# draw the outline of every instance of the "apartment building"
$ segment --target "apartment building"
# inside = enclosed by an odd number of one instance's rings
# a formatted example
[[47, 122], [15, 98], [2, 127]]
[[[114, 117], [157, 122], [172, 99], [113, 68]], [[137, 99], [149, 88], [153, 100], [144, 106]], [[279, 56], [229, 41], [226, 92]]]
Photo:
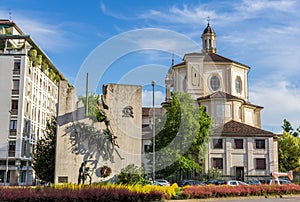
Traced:
[[32, 166], [32, 154], [37, 140], [42, 137], [47, 121], [54, 115], [56, 115], [56, 108], [58, 97], [58, 82], [65, 79], [47, 56], [29, 36], [23, 33], [21, 29], [12, 21], [8, 20], [0, 20], [0, 98], [0, 168], [0, 185], [30, 185], [35, 183], [35, 178]]

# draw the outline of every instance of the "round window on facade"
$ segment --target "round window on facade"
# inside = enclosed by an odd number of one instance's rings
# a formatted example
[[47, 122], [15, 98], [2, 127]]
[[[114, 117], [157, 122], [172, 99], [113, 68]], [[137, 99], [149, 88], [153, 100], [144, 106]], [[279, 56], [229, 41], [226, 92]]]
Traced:
[[210, 80], [210, 85], [212, 90], [217, 91], [220, 87], [220, 80], [218, 76], [214, 75], [213, 75]]
[[242, 81], [240, 76], [237, 76], [235, 82], [236, 91], [237, 93], [241, 93], [242, 91]]

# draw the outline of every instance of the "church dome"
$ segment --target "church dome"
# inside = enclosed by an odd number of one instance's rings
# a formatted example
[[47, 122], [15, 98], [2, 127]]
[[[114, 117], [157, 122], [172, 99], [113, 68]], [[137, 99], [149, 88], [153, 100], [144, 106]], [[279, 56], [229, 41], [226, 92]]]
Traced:
[[207, 34], [207, 33], [211, 34], [215, 34], [215, 33], [212, 27], [211, 28], [209, 22], [207, 26], [204, 30], [203, 33], [203, 34]]

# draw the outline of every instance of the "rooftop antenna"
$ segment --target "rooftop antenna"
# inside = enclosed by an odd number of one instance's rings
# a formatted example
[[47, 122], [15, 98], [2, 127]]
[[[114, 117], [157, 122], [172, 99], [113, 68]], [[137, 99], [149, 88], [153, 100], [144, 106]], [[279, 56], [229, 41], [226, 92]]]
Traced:
[[9, 21], [12, 21], [12, 12], [10, 8], [8, 13], [9, 15]]
[[172, 54], [172, 68], [174, 65], [174, 51]]

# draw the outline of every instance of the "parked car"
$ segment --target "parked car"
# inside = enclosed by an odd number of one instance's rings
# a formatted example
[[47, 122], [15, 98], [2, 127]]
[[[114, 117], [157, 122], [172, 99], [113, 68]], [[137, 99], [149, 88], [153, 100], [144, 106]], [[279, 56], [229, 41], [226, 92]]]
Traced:
[[253, 179], [251, 180], [246, 181], [247, 184], [250, 185], [261, 185], [261, 182], [259, 180]]
[[180, 182], [179, 181], [178, 186], [180, 186], [181, 187], [191, 185], [191, 186], [202, 185], [206, 185], [202, 182], [197, 180], [184, 180]]
[[207, 181], [204, 183], [207, 185], [213, 184], [214, 185], [221, 185], [225, 183], [227, 181], [225, 180], [215, 179], [211, 179]]
[[158, 179], [154, 180], [154, 184], [153, 182], [154, 185], [163, 186], [170, 186], [170, 184], [167, 180], [161, 179]]
[[205, 182], [206, 185], [212, 185], [210, 184], [217, 185], [215, 184], [219, 181], [215, 179], [211, 179]]
[[236, 186], [248, 186], [248, 184], [244, 182], [235, 180], [227, 180], [229, 181], [225, 181], [223, 184], [223, 185]]
[[[290, 184], [294, 184], [288, 179], [279, 178], [278, 180], [279, 180], [280, 185]], [[273, 180], [272, 179], [268, 179], [266, 182], [266, 184], [271, 184], [269, 185], [273, 184]], [[276, 182], [275, 183], [276, 185]]]

